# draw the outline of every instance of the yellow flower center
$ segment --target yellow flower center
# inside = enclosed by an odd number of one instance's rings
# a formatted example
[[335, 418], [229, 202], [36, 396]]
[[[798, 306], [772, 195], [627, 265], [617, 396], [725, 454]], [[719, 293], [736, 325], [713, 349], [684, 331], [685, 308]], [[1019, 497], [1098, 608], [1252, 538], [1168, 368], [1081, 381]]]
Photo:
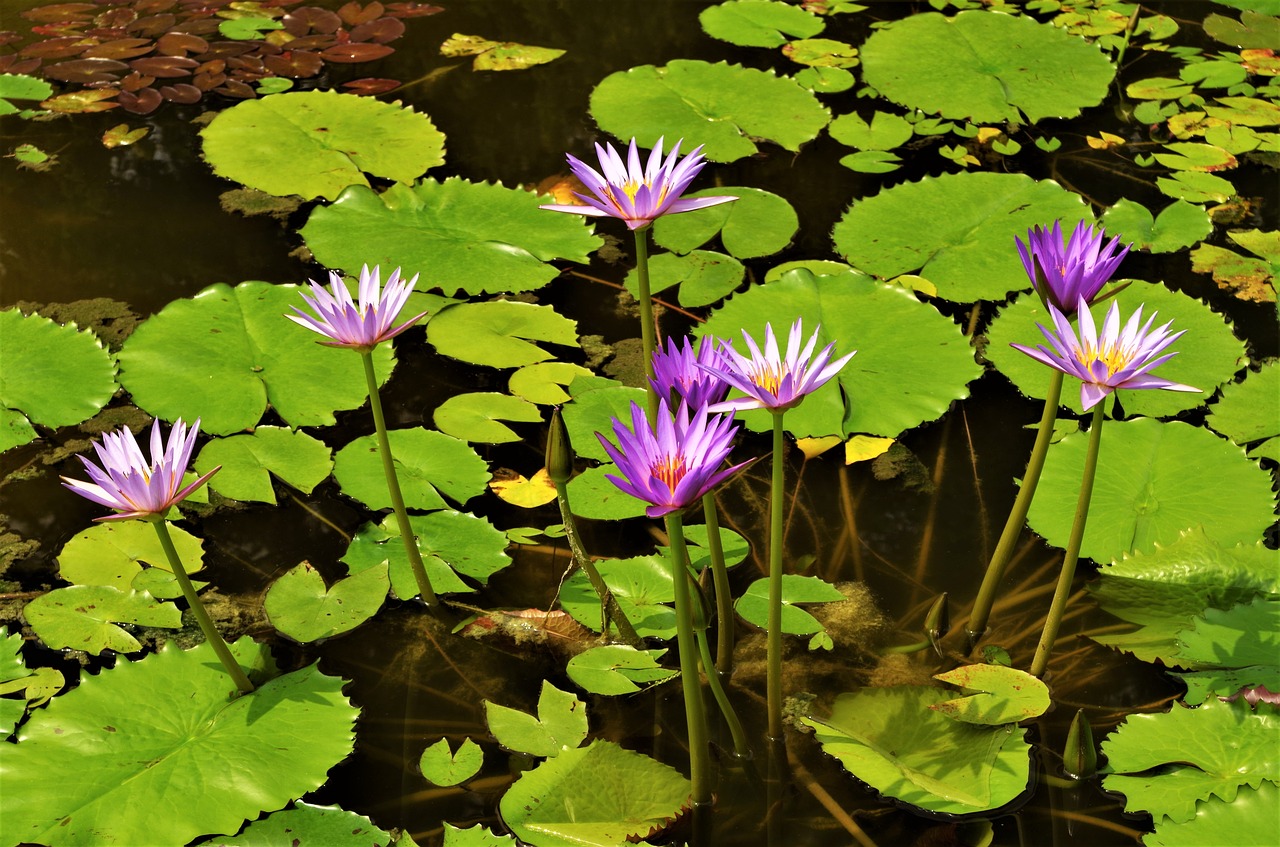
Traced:
[[1113, 343], [1097, 347], [1081, 347], [1076, 354], [1079, 362], [1086, 367], [1090, 366], [1092, 362], [1099, 361], [1105, 365], [1109, 376], [1113, 375], [1128, 365], [1132, 357], [1130, 351]]
[[661, 458], [658, 464], [653, 467], [651, 473], [662, 482], [673, 492], [677, 485], [687, 473], [687, 468], [683, 457], [678, 455], [669, 455]]
[[752, 382], [777, 397], [784, 370], [781, 365], [762, 365], [751, 374]]

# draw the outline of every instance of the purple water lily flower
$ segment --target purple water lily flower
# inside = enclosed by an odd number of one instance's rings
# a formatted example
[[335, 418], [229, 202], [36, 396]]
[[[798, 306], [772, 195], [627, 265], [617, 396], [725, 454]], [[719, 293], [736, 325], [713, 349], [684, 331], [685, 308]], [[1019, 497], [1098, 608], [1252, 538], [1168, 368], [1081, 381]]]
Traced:
[[1168, 346], [1186, 332], [1169, 333], [1171, 321], [1157, 328], [1151, 329], [1157, 313], [1153, 312], [1143, 324], [1141, 305], [1121, 329], [1118, 303], [1112, 303], [1099, 336], [1087, 304], [1082, 297], [1077, 301], [1078, 336], [1063, 312], [1050, 305], [1049, 310], [1057, 332], [1039, 327], [1053, 349], [1040, 345], [1034, 348], [1018, 344], [1011, 345], [1046, 365], [1082, 380], [1081, 403], [1086, 412], [1117, 389], [1160, 389], [1197, 393], [1200, 389], [1152, 376], [1149, 372], [1174, 356], [1176, 352], [1162, 353]]
[[700, 146], [679, 161], [679, 149], [683, 139], [677, 141], [664, 162], [663, 155], [663, 138], [659, 138], [650, 155], [646, 165], [642, 167], [636, 141], [633, 137], [630, 143], [626, 164], [612, 145], [595, 144], [600, 172], [571, 155], [566, 155], [571, 171], [592, 194], [574, 194], [587, 205], [557, 204], [541, 205], [542, 209], [592, 216], [617, 218], [625, 222], [630, 230], [644, 229], [662, 215], [691, 211], [733, 201], [737, 197], [725, 196], [694, 198], [680, 197], [705, 164]]
[[181, 483], [188, 466], [198, 433], [200, 421], [196, 420], [189, 430], [179, 418], [172, 427], [167, 445], [162, 441], [158, 419], [153, 423], [150, 436], [151, 462], [144, 456], [136, 439], [128, 427], [118, 432], [104, 434], [101, 444], [94, 445], [101, 467], [82, 456], [78, 456], [93, 483], [62, 477], [64, 486], [89, 500], [117, 511], [118, 514], [95, 518], [101, 521], [161, 516], [205, 483], [221, 466], [215, 468], [183, 488]]
[[1050, 229], [1037, 226], [1028, 231], [1027, 244], [1015, 237], [1024, 268], [1034, 288], [1046, 305], [1052, 305], [1065, 315], [1072, 316], [1079, 300], [1090, 302], [1110, 279], [1132, 245], [1126, 245], [1117, 254], [1118, 236], [1103, 244], [1104, 232], [1082, 221], [1077, 224], [1069, 240], [1064, 243], [1059, 222], [1055, 221]]
[[670, 336], [666, 340], [665, 349], [659, 348], [653, 356], [654, 377], [649, 380], [658, 396], [673, 403], [683, 400], [693, 409], [723, 401], [731, 385], [708, 369], [724, 369], [728, 365], [719, 348], [719, 341], [705, 335], [699, 342], [696, 353], [687, 335], [680, 346]]
[[853, 351], [834, 361], [829, 361], [835, 345], [831, 342], [814, 357], [813, 352], [820, 330], [819, 326], [802, 349], [802, 319], [797, 319], [791, 327], [785, 357], [781, 355], [771, 324], [766, 324], [764, 352], [744, 329], [743, 336], [750, 353], [750, 358], [742, 356], [727, 341], [722, 349], [727, 366], [722, 370], [700, 365], [748, 396], [714, 404], [709, 409], [714, 412], [756, 409], [767, 409], [776, 413], [796, 406], [810, 393], [819, 388], [836, 375], [857, 351]]
[[396, 327], [392, 325], [418, 280], [418, 275], [407, 281], [401, 278], [399, 268], [392, 272], [383, 288], [380, 282], [380, 268], [375, 266], [371, 272], [366, 264], [360, 272], [357, 303], [352, 297], [338, 272], [330, 271], [330, 287], [328, 291], [318, 282], [311, 281], [312, 296], [301, 294], [304, 300], [315, 313], [315, 317], [294, 306], [295, 315], [285, 315], [289, 319], [330, 339], [319, 344], [367, 351], [405, 331], [428, 312], [423, 312]]
[[631, 403], [631, 429], [615, 418], [612, 426], [618, 443], [617, 448], [600, 433], [595, 434], [623, 476], [605, 475], [619, 489], [650, 504], [645, 513], [652, 519], [683, 509], [700, 500], [703, 495], [750, 463], [746, 462], [726, 468], [722, 467], [732, 448], [732, 442], [739, 429], [733, 422], [732, 416], [710, 415], [706, 407], [697, 408], [690, 420], [689, 404], [682, 402], [674, 418], [665, 400], [660, 400], [655, 431], [638, 403]]

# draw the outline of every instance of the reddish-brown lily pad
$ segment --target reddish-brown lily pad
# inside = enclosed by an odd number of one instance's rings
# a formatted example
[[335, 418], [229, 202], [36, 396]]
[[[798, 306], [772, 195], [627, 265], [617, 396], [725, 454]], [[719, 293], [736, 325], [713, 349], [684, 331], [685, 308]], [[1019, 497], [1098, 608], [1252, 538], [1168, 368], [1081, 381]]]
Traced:
[[399, 87], [401, 82], [393, 79], [375, 78], [365, 78], [347, 82], [342, 85], [343, 88], [352, 93], [360, 95], [371, 96], [389, 92]]
[[92, 46], [96, 45], [96, 40], [77, 35], [71, 36], [62, 36], [31, 44], [26, 46], [19, 51], [19, 55], [30, 57], [53, 59], [67, 58], [79, 55]]
[[322, 51], [320, 55], [327, 61], [339, 63], [354, 63], [370, 61], [382, 58], [395, 52], [393, 48], [382, 44], [368, 43], [351, 43], [349, 44], [335, 45]]
[[284, 26], [285, 31], [292, 35], [299, 37], [306, 35], [311, 32], [328, 33], [333, 33], [342, 27], [343, 22], [339, 15], [331, 11], [314, 7], [304, 7], [285, 15], [281, 22]]
[[112, 82], [118, 80], [120, 72], [129, 70], [129, 66], [119, 61], [108, 59], [76, 59], [45, 66], [44, 71], [45, 77], [65, 82], [87, 84], [91, 83]]
[[128, 59], [145, 55], [154, 49], [154, 42], [147, 38], [126, 38], [105, 42], [90, 47], [81, 53], [82, 58], [89, 58]]
[[152, 88], [141, 88], [135, 92], [123, 91], [118, 95], [117, 100], [121, 107], [131, 113], [141, 115], [149, 114], [161, 105], [163, 99], [159, 92]]
[[120, 92], [111, 88], [84, 89], [83, 90], [60, 95], [41, 102], [41, 107], [50, 111], [64, 113], [81, 113], [105, 111], [120, 107], [120, 103], [112, 101]]
[[203, 95], [203, 91], [195, 85], [184, 83], [160, 87], [159, 92], [163, 99], [172, 102], [183, 104], [193, 104], [199, 102]]
[[203, 54], [209, 51], [209, 43], [201, 37], [179, 32], [167, 32], [156, 41], [156, 52], [162, 56], [185, 56], [189, 54]]
[[359, 42], [372, 41], [383, 45], [398, 38], [405, 32], [405, 25], [401, 20], [390, 17], [382, 17], [370, 22], [358, 25], [352, 29], [350, 34], [352, 41]]
[[376, 0], [364, 6], [354, 0], [338, 9], [337, 14], [347, 26], [353, 27], [370, 22], [382, 16], [385, 11], [384, 5]]
[[84, 2], [80, 3], [67, 3], [44, 6], [20, 12], [22, 18], [38, 23], [54, 23], [68, 21], [88, 21], [92, 19], [92, 13], [99, 8], [93, 3]]
[[155, 56], [131, 60], [128, 66], [139, 72], [159, 78], [175, 78], [189, 76], [201, 64], [192, 58], [177, 56]]
[[435, 6], [428, 3], [417, 2], [410, 0], [410, 2], [394, 2], [386, 5], [386, 10], [388, 15], [399, 18], [408, 18], [428, 16], [444, 11], [443, 7]]
[[280, 54], [263, 58], [263, 63], [266, 69], [277, 76], [297, 79], [315, 76], [321, 72], [325, 64], [321, 57], [314, 53], [302, 51], [286, 51]]
[[150, 37], [156, 37], [168, 32], [177, 22], [176, 16], [169, 14], [158, 14], [140, 18], [131, 23], [127, 28], [129, 32], [139, 36]]

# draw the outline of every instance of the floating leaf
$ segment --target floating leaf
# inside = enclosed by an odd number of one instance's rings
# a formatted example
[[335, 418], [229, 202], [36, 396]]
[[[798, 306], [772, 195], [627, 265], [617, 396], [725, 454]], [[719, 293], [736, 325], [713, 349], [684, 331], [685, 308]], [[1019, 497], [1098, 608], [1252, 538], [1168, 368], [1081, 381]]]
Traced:
[[374, 825], [369, 818], [334, 806], [320, 806], [295, 800], [293, 808], [275, 812], [264, 818], [251, 822], [237, 835], [229, 839], [222, 838], [201, 842], [199, 847], [281, 847], [285, 845], [323, 844], [327, 847], [389, 847], [395, 842], [391, 834]]
[[788, 246], [798, 230], [798, 218], [792, 206], [782, 197], [756, 188], [733, 186], [708, 189], [683, 195], [692, 198], [707, 196], [737, 196], [736, 201], [686, 213], [659, 217], [653, 225], [655, 244], [678, 253], [689, 253], [719, 234], [726, 251], [739, 259], [756, 258], [776, 253]]
[[792, 152], [817, 135], [829, 120], [829, 113], [812, 94], [789, 78], [736, 65], [689, 60], [674, 60], [661, 69], [648, 64], [609, 75], [592, 91], [590, 111], [602, 129], [620, 138], [636, 138], [638, 144], [650, 148], [662, 135], [704, 145], [704, 155], [710, 161], [731, 162], [758, 152], [754, 140], [771, 141]]
[[18, 107], [11, 103], [10, 100], [43, 100], [51, 96], [53, 92], [53, 88], [47, 81], [26, 75], [6, 73], [0, 75], [0, 115], [13, 114], [19, 111]]
[[272, 625], [280, 632], [298, 642], [307, 643], [350, 631], [375, 614], [381, 606], [390, 586], [386, 565], [355, 572], [326, 589], [323, 578], [309, 563], [303, 562], [277, 578], [268, 589], [264, 601], [264, 608]]
[[579, 365], [561, 362], [541, 362], [522, 367], [513, 373], [508, 383], [508, 388], [511, 393], [533, 403], [541, 405], [557, 405], [565, 403], [571, 399], [569, 393], [564, 389], [577, 378], [583, 376], [593, 376], [591, 371]]
[[462, 288], [466, 293], [527, 291], [540, 287], [559, 275], [557, 269], [546, 262], [559, 258], [585, 263], [601, 242], [576, 216], [548, 214], [538, 208], [540, 199], [533, 194], [489, 183], [472, 183], [455, 177], [442, 182], [427, 179], [412, 186], [396, 184], [380, 194], [360, 185], [349, 188], [332, 205], [316, 207], [301, 233], [319, 263], [354, 273], [365, 263], [401, 268], [422, 274], [422, 288], [437, 288], [449, 295]]
[[876, 112], [869, 123], [856, 113], [845, 114], [834, 120], [828, 128], [829, 134], [837, 141], [862, 151], [884, 151], [893, 149], [905, 143], [911, 138], [914, 132], [912, 124], [900, 116], [883, 112]]
[[1256, 302], [1275, 302], [1277, 297], [1276, 272], [1280, 265], [1280, 253], [1271, 254], [1271, 260], [1240, 255], [1234, 251], [1208, 244], [1202, 244], [1191, 252], [1192, 270], [1199, 273], [1211, 273], [1216, 284], [1241, 299]]
[[1221, 203], [1236, 195], [1236, 190], [1230, 182], [1212, 174], [1189, 171], [1178, 171], [1167, 177], [1158, 177], [1156, 181], [1157, 187], [1168, 196], [1194, 203], [1215, 202]]
[[[651, 294], [657, 294], [668, 288], [679, 285], [679, 301], [682, 306], [695, 307], [707, 305], [723, 299], [742, 283], [746, 270], [738, 260], [713, 251], [695, 250], [684, 256], [672, 253], [659, 253], [649, 260]], [[627, 290], [634, 296], [638, 296], [639, 286], [638, 273], [634, 269], [627, 274], [625, 282]]]
[[[317, 334], [282, 317], [302, 301], [298, 286], [246, 281], [233, 289], [223, 283], [210, 286], [192, 298], [173, 301], [138, 327], [120, 351], [121, 381], [138, 406], [165, 420], [201, 418], [203, 432], [225, 434], [253, 428], [269, 403], [290, 426], [334, 424], [333, 409], [355, 407], [366, 401], [368, 388], [359, 357], [350, 351], [317, 344]], [[391, 372], [392, 346], [384, 344], [371, 351], [380, 382]]]
[[836, 93], [846, 91], [853, 87], [855, 80], [853, 74], [842, 68], [807, 67], [794, 75], [795, 82], [817, 93]]
[[464, 738], [456, 753], [451, 749], [447, 738], [441, 738], [438, 742], [426, 748], [420, 758], [419, 766], [425, 778], [433, 784], [441, 786], [451, 786], [458, 785], [475, 776], [483, 765], [483, 750], [469, 738]]
[[1264, 14], [1259, 11], [1248, 10], [1243, 12], [1239, 21], [1216, 13], [1208, 15], [1204, 21], [1204, 30], [1209, 36], [1234, 47], [1259, 48], [1276, 48], [1280, 43], [1280, 21], [1271, 15]]
[[1119, 234], [1123, 242], [1132, 242], [1136, 248], [1156, 253], [1173, 252], [1189, 246], [1205, 238], [1212, 232], [1213, 224], [1205, 210], [1184, 201], [1175, 201], [1160, 212], [1158, 218], [1153, 218], [1151, 212], [1137, 202], [1122, 198], [1103, 215], [1102, 223], [1109, 234]]
[[699, 21], [704, 31], [711, 37], [740, 46], [773, 48], [784, 45], [790, 37], [805, 38], [816, 35], [823, 30], [825, 24], [819, 17], [793, 5], [771, 0], [731, 0], [703, 10], [699, 15]]
[[514, 837], [507, 835], [496, 835], [480, 823], [466, 829], [460, 829], [447, 822], [443, 822], [444, 836], [443, 847], [516, 847], [517, 843]]
[[104, 147], [111, 149], [118, 147], [132, 145], [148, 135], [150, 131], [150, 127], [140, 127], [132, 130], [127, 124], [119, 124], [103, 132], [102, 141]]
[[588, 730], [586, 704], [571, 693], [562, 691], [544, 679], [537, 707], [537, 717], [524, 712], [484, 700], [486, 718], [490, 731], [502, 746], [510, 750], [540, 757], [556, 757], [579, 746], [586, 737]]
[[[1111, 302], [1117, 302], [1123, 319], [1127, 319], [1141, 304], [1145, 318], [1157, 313], [1156, 326], [1172, 320], [1172, 331], [1184, 330], [1188, 333], [1169, 348], [1181, 352], [1159, 367], [1158, 376], [1198, 388], [1199, 392], [1177, 392], [1133, 389], [1116, 392], [1126, 415], [1168, 416], [1199, 406], [1246, 361], [1246, 350], [1222, 317], [1199, 300], [1158, 285], [1136, 281], [1104, 306], [1109, 311]], [[1031, 346], [1049, 344], [1036, 326], [1054, 327], [1038, 297], [1025, 294], [1001, 311], [988, 330], [987, 358], [1028, 397], [1041, 398], [1049, 380], [1047, 367], [1009, 345], [1015, 342]], [[1063, 382], [1061, 403], [1079, 413], [1083, 411], [1080, 396], [1080, 379], [1066, 375]], [[1101, 304], [1092, 310], [1099, 327], [1106, 312]]]
[[523, 508], [535, 508], [550, 502], [556, 498], [557, 492], [545, 468], [539, 470], [530, 480], [513, 472], [511, 478], [496, 478], [488, 484], [489, 489], [505, 502]]
[[1187, 142], [1173, 142], [1165, 145], [1164, 149], [1174, 151], [1170, 153], [1156, 152], [1154, 155], [1156, 160], [1167, 167], [1177, 170], [1204, 172], [1211, 172], [1230, 169], [1237, 166], [1237, 158], [1224, 150], [1212, 145]]
[[479, 71], [495, 71], [520, 70], [550, 62], [565, 54], [566, 50], [528, 45], [511, 42], [498, 42], [472, 36], [455, 33], [441, 45], [440, 51], [443, 56], [474, 56], [473, 69]]
[[622, 491], [606, 477], [610, 474], [620, 477], [621, 471], [612, 463], [589, 469], [571, 479], [567, 489], [573, 514], [580, 517], [598, 520], [617, 520], [643, 516], [648, 504]]
[[445, 400], [433, 413], [433, 420], [442, 432], [468, 442], [493, 443], [506, 443], [520, 440], [522, 436], [498, 421], [541, 422], [542, 416], [536, 406], [520, 398], [493, 392], [478, 392], [455, 395]]
[[1209, 406], [1210, 412], [1207, 422], [1210, 427], [1241, 446], [1280, 435], [1280, 366], [1274, 361], [1263, 365], [1258, 372], [1247, 372], [1243, 382], [1224, 386], [1221, 398]]
[[[508, 544], [507, 537], [486, 519], [468, 513], [446, 510], [408, 518], [433, 589], [440, 594], [473, 592], [474, 588], [460, 579], [459, 573], [486, 585], [490, 576], [510, 564], [511, 560], [505, 551]], [[391, 586], [396, 596], [405, 599], [415, 596], [418, 592], [394, 515], [389, 515], [380, 527], [369, 523], [361, 529], [342, 558], [353, 574], [387, 562], [390, 568]]]
[[902, 184], [854, 204], [832, 231], [837, 251], [858, 269], [885, 279], [916, 272], [936, 285], [939, 297], [950, 301], [1002, 300], [1012, 291], [1031, 288], [1014, 245], [1015, 236], [1025, 238], [1030, 227], [1060, 219], [1064, 228], [1090, 217], [1080, 198], [1051, 181], [1035, 181], [1024, 175], [988, 173], [961, 173]]
[[220, 34], [227, 38], [235, 40], [253, 40], [261, 38], [263, 33], [274, 30], [280, 30], [285, 27], [281, 22], [269, 17], [247, 16], [219, 21], [218, 30]]
[[[782, 576], [782, 630], [785, 634], [819, 636], [826, 632], [821, 622], [810, 613], [795, 604], [836, 602], [849, 599], [834, 586], [817, 577], [788, 574]], [[735, 611], [745, 620], [761, 628], [767, 628], [769, 609], [769, 578], [761, 578], [752, 583], [745, 592], [734, 604]], [[828, 636], [817, 641], [830, 649], [831, 641]], [[810, 650], [816, 645], [811, 643]]]
[[[421, 429], [404, 429], [387, 432], [405, 502], [408, 508], [427, 510], [446, 508], [443, 495], [461, 504], [483, 492], [489, 477], [486, 463], [466, 443], [442, 433]], [[392, 508], [375, 434], [353, 440], [335, 455], [334, 475], [345, 493], [374, 509]]]
[[443, 162], [444, 137], [425, 114], [365, 97], [320, 90], [288, 93], [242, 102], [219, 113], [201, 132], [204, 156], [218, 175], [277, 196], [297, 194], [307, 198], [323, 197], [332, 200], [349, 186], [369, 186], [365, 174], [408, 183]]
[[1256, 127], [1270, 126], [1280, 124], [1280, 104], [1267, 100], [1249, 97], [1216, 97], [1216, 104], [1206, 104], [1203, 108], [1208, 115], [1238, 125]]
[[[1152, 551], [1157, 543], [1173, 543], [1183, 531], [1201, 524], [1209, 537], [1225, 545], [1256, 540], [1273, 521], [1274, 500], [1268, 473], [1246, 458], [1241, 449], [1203, 429], [1180, 423], [1161, 423], [1146, 417], [1106, 424], [1102, 439], [1097, 472], [1081, 554], [1103, 564], [1127, 552]], [[1066, 547], [1084, 461], [1086, 433], [1068, 436], [1051, 447], [1028, 518], [1030, 526], [1053, 546]]]
[[[1211, 699], [1193, 710], [1175, 704], [1168, 713], [1130, 715], [1101, 745], [1112, 773], [1102, 778], [1105, 788], [1125, 794], [1127, 812], [1147, 811], [1158, 821], [1166, 817], [1179, 824], [1196, 818], [1197, 801], [1205, 801], [1214, 796], [1231, 803], [1242, 786], [1258, 789], [1264, 781], [1280, 782], [1280, 768], [1274, 758], [1262, 752], [1272, 749], [1280, 723], [1270, 710], [1253, 712], [1243, 700], [1230, 704]], [[1155, 774], [1143, 773], [1160, 767]]]
[[635, 693], [647, 687], [667, 681], [679, 675], [678, 671], [663, 668], [657, 662], [667, 650], [638, 650], [627, 645], [607, 645], [588, 649], [569, 660], [566, 670], [571, 680], [590, 693], [610, 696]]
[[[668, 559], [660, 556], [642, 556], [628, 559], [609, 559], [596, 562], [597, 570], [617, 601], [623, 613], [641, 637], [668, 639], [674, 637], [676, 630], [675, 612], [671, 605], [675, 599]], [[598, 633], [602, 623], [600, 599], [584, 572], [577, 571], [561, 587], [560, 600], [562, 609], [582, 625]]]
[[[0, 793], [0, 806], [8, 838], [50, 845], [101, 844], [105, 832], [115, 844], [184, 844], [206, 833], [233, 833], [265, 809], [275, 809], [323, 784], [330, 768], [353, 750], [352, 724], [358, 712], [341, 693], [344, 680], [319, 673], [316, 664], [263, 683], [252, 693], [231, 700], [234, 686], [210, 646], [203, 644], [187, 652], [170, 645], [137, 663], [120, 660], [114, 669], [82, 677], [80, 685], [31, 717], [19, 733], [19, 743], [5, 752], [5, 778], [25, 789]], [[231, 647], [241, 665], [251, 670], [268, 662], [267, 648], [244, 639]]]
[[933, 678], [961, 688], [968, 696], [934, 703], [930, 708], [956, 720], [971, 724], [993, 726], [1010, 723], [1016, 723], [1044, 714], [1050, 705], [1049, 689], [1042, 681], [1028, 673], [1013, 668], [995, 664], [964, 665], [942, 674], [936, 674]]
[[[96, 524], [73, 537], [58, 554], [59, 577], [78, 585], [109, 586], [124, 591], [129, 590], [146, 566], [158, 570], [166, 576], [163, 582], [171, 583], [172, 590], [162, 592], [165, 600], [181, 594], [171, 573], [169, 560], [153, 526], [145, 521], [114, 521]], [[169, 534], [179, 558], [188, 574], [198, 573], [203, 567], [203, 548], [200, 540], [179, 527], [168, 523]], [[162, 594], [152, 591], [158, 598]]]
[[1048, 117], [1072, 117], [1103, 100], [1116, 70], [1096, 46], [1031, 18], [966, 10], [951, 18], [935, 13], [916, 14], [876, 30], [862, 47], [863, 77], [866, 83], [892, 102], [933, 114], [985, 123], [1002, 121], [1034, 123]]
[[94, 416], [111, 398], [116, 389], [114, 364], [111, 356], [93, 333], [77, 331], [74, 324], [63, 326], [39, 315], [25, 316], [15, 308], [0, 313], [0, 406], [12, 411], [11, 423], [0, 431], [0, 450], [8, 449], [33, 438], [36, 434], [29, 426], [22, 426], [24, 418], [35, 424], [51, 428], [75, 424]]
[[669, 766], [605, 740], [596, 740], [586, 747], [565, 751], [521, 775], [502, 797], [499, 808], [504, 822], [521, 842], [547, 847], [577, 847], [584, 844], [623, 844], [633, 839], [639, 840], [667, 827], [690, 804], [690, 782]]
[[1174, 822], [1167, 818], [1156, 821], [1154, 832], [1143, 836], [1143, 844], [1147, 847], [1200, 847], [1218, 841], [1238, 847], [1270, 847], [1275, 823], [1280, 814], [1280, 790], [1273, 781], [1264, 781], [1256, 790], [1248, 786], [1240, 786], [1232, 802], [1224, 802], [1214, 797], [1196, 804], [1195, 817], [1184, 823]]
[[441, 312], [428, 326], [428, 339], [441, 354], [465, 361], [497, 368], [518, 367], [553, 358], [553, 354], [536, 345], [534, 340], [569, 346], [578, 346], [575, 322], [560, 315], [551, 307], [511, 301], [490, 301], [457, 305]]
[[813, 728], [824, 752], [838, 759], [852, 774], [882, 794], [932, 812], [962, 814], [994, 809], [1008, 804], [1028, 788], [1030, 750], [1022, 730], [1010, 725], [983, 727], [952, 720], [929, 708], [951, 696], [946, 691], [930, 687], [898, 687], [884, 689], [870, 688], [837, 696], [831, 716], [823, 721], [801, 717], [803, 723]]
[[1238, 605], [1226, 610], [1208, 609], [1187, 629], [1179, 633], [1179, 646], [1175, 659], [1178, 665], [1194, 669], [1213, 668], [1241, 668], [1255, 665], [1280, 664], [1280, 599], [1258, 597], [1252, 603]]
[[790, 42], [782, 47], [783, 54], [796, 63], [814, 67], [847, 68], [856, 67], [859, 63], [858, 50], [851, 45], [836, 40], [823, 38], [808, 38]]
[[563, 421], [573, 449], [578, 456], [608, 462], [609, 456], [595, 434], [600, 433], [616, 444], [612, 424], [615, 419], [620, 420], [629, 428], [631, 423], [631, 403], [637, 403], [644, 409], [647, 397], [642, 389], [619, 386], [613, 386], [582, 392], [563, 408]]
[[276, 503], [271, 477], [275, 476], [299, 491], [309, 493], [332, 472], [331, 452], [324, 443], [305, 433], [285, 428], [263, 426], [249, 434], [211, 440], [198, 454], [195, 465], [197, 472], [203, 474], [220, 465], [222, 469], [210, 480], [210, 486], [226, 497], [238, 500]]
[[[786, 428], [798, 437], [862, 433], [893, 436], [944, 413], [952, 401], [967, 396], [967, 383], [981, 374], [969, 345], [957, 326], [902, 288], [885, 285], [854, 275], [814, 277], [807, 269], [790, 270], [780, 281], [758, 286], [731, 298], [701, 328], [701, 332], [741, 344], [741, 330], [760, 340], [769, 321], [779, 333], [800, 316], [809, 332], [821, 326], [819, 346], [834, 341], [836, 357], [854, 349], [859, 351], [837, 376], [786, 414]], [[766, 411], [741, 414], [747, 426], [758, 431], [769, 430], [772, 418]]]
[[121, 623], [170, 628], [181, 627], [181, 614], [174, 604], [159, 602], [148, 594], [134, 591], [125, 592], [110, 586], [79, 585], [55, 589], [32, 600], [23, 609], [24, 617], [46, 645], [54, 649], [67, 648], [81, 650], [95, 655], [109, 649], [119, 653], [131, 653], [141, 650], [141, 645], [134, 637], [116, 624]]

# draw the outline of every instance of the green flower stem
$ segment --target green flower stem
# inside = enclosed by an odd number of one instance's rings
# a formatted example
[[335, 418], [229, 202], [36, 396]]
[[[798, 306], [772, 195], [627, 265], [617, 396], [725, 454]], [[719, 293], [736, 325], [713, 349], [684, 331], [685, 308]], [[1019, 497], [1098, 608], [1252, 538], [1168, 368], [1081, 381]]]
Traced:
[[643, 353], [643, 361], [649, 410], [651, 420], [656, 418], [659, 399], [651, 381], [654, 376], [653, 360], [656, 344], [656, 332], [653, 309], [648, 261], [648, 226], [634, 231], [636, 267], [639, 293], [637, 299], [639, 304]]
[[607, 635], [610, 621], [616, 626], [623, 643], [638, 649], [644, 648], [641, 640], [586, 551], [577, 528], [576, 520], [571, 510], [566, 482], [554, 481], [559, 509], [574, 564], [585, 572], [602, 603], [602, 634]]
[[782, 556], [784, 473], [784, 412], [776, 410], [773, 414], [772, 466], [770, 505], [769, 564], [769, 601], [767, 621], [767, 688], [768, 732], [771, 740], [782, 740], [784, 736], [782, 713], [782, 589], [783, 564]]
[[1016, 499], [986, 571], [966, 627], [968, 650], [972, 651], [984, 636], [996, 594], [1023, 528], [1029, 508], [1033, 499], [1053, 435], [1063, 382], [1063, 373], [1052, 369], [1036, 440]]
[[181, 562], [162, 515], [154, 515], [147, 519], [154, 526], [176, 580], [207, 641], [214, 650], [226, 670], [242, 694], [251, 693], [255, 689], [243, 669], [232, 655], [230, 649], [215, 627], [188, 576]]
[[696, 575], [688, 571], [688, 581], [691, 586], [691, 595], [698, 601], [691, 604], [694, 614], [694, 627], [702, 666], [705, 671], [708, 684], [732, 736], [735, 751], [739, 758], [746, 760], [751, 758], [752, 754], [740, 721], [727, 696], [717, 672], [714, 667], [707, 630], [708, 626], [707, 617], [709, 607], [698, 583]]
[[399, 530], [420, 595], [430, 610], [437, 610], [440, 604], [436, 594], [430, 583], [407, 513], [397, 476], [390, 446], [374, 368], [371, 350], [360, 350], [367, 382], [370, 405], [374, 420], [379, 450], [389, 493], [397, 520]]
[[1095, 408], [1091, 425], [1089, 441], [1081, 482], [1076, 511], [1060, 575], [1039, 644], [1036, 649], [1030, 671], [1035, 677], [1041, 677], [1045, 673], [1070, 593], [1087, 519], [1096, 470], [1102, 428], [1104, 420], [1104, 402], [1100, 401]]
[[697, 804], [709, 804], [712, 799], [708, 739], [706, 716], [701, 687], [692, 611], [692, 599], [689, 592], [686, 563], [687, 555], [682, 519], [678, 512], [671, 512], [666, 517], [666, 525], [671, 551], [671, 573], [675, 598], [677, 642], [687, 726], [693, 802]]
[[[728, 675], [732, 672], [735, 635], [735, 618], [732, 597], [719, 529], [718, 513], [713, 494], [709, 493], [702, 497], [705, 522], [708, 533], [708, 543], [716, 600], [718, 625], [715, 670], [720, 674]], [[709, 664], [706, 670], [710, 676], [712, 669]]]

